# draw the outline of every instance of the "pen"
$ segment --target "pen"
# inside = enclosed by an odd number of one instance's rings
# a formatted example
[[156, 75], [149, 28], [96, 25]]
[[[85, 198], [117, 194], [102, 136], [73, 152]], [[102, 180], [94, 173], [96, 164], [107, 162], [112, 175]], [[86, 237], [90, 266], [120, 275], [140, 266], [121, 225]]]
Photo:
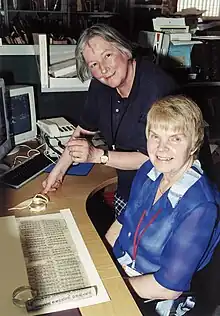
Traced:
[[86, 298], [97, 295], [98, 290], [96, 285], [93, 285], [82, 288], [74, 289], [55, 293], [48, 294], [40, 296], [37, 296], [31, 300], [27, 301], [26, 304], [26, 308], [28, 312], [35, 311], [47, 306], [54, 304], [64, 303], [64, 302], [73, 300], [78, 297], [83, 296], [83, 298]]

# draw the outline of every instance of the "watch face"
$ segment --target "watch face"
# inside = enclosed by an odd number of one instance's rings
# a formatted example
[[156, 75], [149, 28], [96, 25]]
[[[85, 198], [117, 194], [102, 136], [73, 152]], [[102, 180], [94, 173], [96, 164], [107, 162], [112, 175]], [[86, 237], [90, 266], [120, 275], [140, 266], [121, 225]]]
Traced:
[[101, 162], [102, 164], [106, 164], [108, 161], [108, 156], [107, 155], [103, 155], [102, 157], [101, 155]]

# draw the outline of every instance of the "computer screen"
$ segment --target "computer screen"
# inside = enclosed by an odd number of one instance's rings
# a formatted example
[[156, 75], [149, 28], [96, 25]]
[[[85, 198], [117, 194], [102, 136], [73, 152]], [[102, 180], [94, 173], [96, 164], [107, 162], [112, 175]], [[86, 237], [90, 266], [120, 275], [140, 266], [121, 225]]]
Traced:
[[37, 133], [36, 120], [35, 101], [34, 94], [34, 90], [32, 86], [26, 86], [17, 85], [13, 86], [9, 86], [7, 87], [9, 94], [8, 107], [10, 119], [10, 126], [11, 134], [13, 135], [15, 144], [16, 145], [26, 142], [35, 138]]
[[4, 81], [1, 77], [0, 80], [0, 160], [2, 160], [8, 153], [11, 149], [11, 141], [9, 127], [8, 116], [6, 111], [5, 96], [5, 86]]

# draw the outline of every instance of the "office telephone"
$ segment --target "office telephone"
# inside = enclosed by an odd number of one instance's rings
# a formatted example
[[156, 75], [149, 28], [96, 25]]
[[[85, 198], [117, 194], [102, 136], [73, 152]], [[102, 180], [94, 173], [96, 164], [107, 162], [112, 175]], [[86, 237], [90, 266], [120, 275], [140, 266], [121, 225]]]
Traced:
[[[40, 132], [39, 136], [41, 143], [45, 143], [47, 146], [46, 152], [49, 156], [54, 157], [59, 157], [62, 153], [65, 147], [65, 145], [73, 133], [76, 128], [63, 117], [58, 117], [56, 118], [43, 119], [37, 121], [37, 125], [39, 128]], [[92, 144], [96, 147], [101, 147], [106, 146], [106, 142], [98, 131], [91, 140]]]
[[39, 126], [40, 133], [39, 137], [40, 137], [41, 142], [46, 144], [46, 152], [49, 156], [54, 157], [59, 157], [62, 153], [66, 143], [75, 130], [75, 127], [63, 117], [56, 117], [58, 118], [53, 118], [38, 120], [37, 123], [38, 128]]
[[62, 117], [58, 117], [56, 118], [52, 118], [39, 120], [37, 121], [37, 125], [40, 129], [40, 130], [46, 134], [51, 138], [67, 137], [69, 136], [70, 137], [75, 129], [75, 127], [64, 118]]

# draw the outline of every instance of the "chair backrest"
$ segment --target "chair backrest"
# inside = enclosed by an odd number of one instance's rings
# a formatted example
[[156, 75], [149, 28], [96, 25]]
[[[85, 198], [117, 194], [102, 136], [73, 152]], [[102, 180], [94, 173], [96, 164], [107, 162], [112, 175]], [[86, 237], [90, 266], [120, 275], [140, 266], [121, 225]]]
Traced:
[[211, 259], [207, 266], [200, 271], [196, 273], [192, 280], [192, 290], [196, 297], [196, 307], [188, 314], [190, 315], [211, 316], [217, 306], [220, 305], [220, 241], [215, 249], [215, 250]]
[[[220, 304], [220, 242], [219, 242], [208, 265], [205, 267], [195, 275], [195, 279], [192, 281], [197, 282], [198, 286], [199, 284], [199, 290], [197, 287], [197, 291], [200, 292], [200, 290], [205, 292], [204, 293], [205, 297], [210, 297], [210, 301], [216, 302], [216, 303]], [[196, 286], [195, 283], [192, 285]]]

